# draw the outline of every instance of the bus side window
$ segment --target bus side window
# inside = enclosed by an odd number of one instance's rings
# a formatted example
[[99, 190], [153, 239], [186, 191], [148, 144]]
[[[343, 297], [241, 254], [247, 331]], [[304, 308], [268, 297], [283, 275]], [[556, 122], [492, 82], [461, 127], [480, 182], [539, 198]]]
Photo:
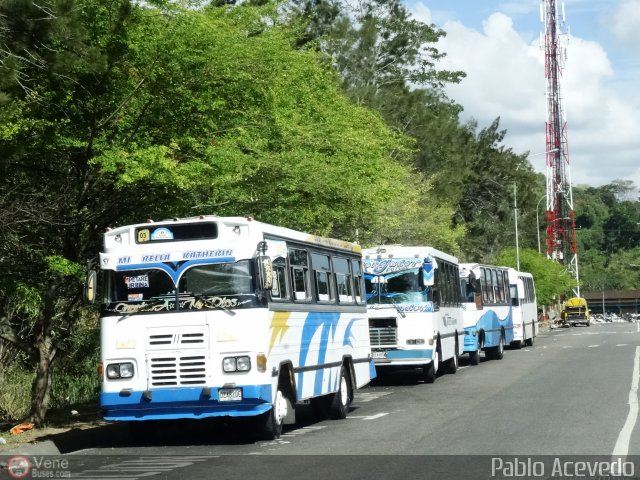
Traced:
[[364, 303], [363, 286], [363, 281], [362, 270], [360, 261], [352, 260], [351, 263], [352, 270], [355, 290], [355, 297], [356, 303]]
[[352, 277], [350, 272], [348, 259], [343, 258], [333, 257], [333, 265], [338, 299], [340, 303], [353, 303], [354, 299], [353, 294]]
[[431, 288], [433, 305], [434, 310], [439, 310], [440, 305], [441, 301], [440, 285], [442, 281], [442, 277], [440, 273], [440, 268], [436, 268], [434, 271], [434, 284]]
[[306, 250], [294, 248], [289, 248], [289, 259], [294, 297], [295, 300], [308, 300], [311, 298], [309, 276], [309, 264]]
[[272, 299], [283, 300], [288, 298], [288, 295], [286, 279], [286, 260], [282, 257], [275, 258], [272, 263], [272, 275], [273, 279], [272, 284], [271, 295]]
[[511, 301], [512, 306], [518, 306], [519, 304], [517, 285], [512, 284], [511, 286], [510, 284], [510, 291]]
[[311, 254], [316, 292], [318, 301], [327, 302], [334, 300], [334, 289], [332, 283], [330, 261], [328, 256], [315, 253]]

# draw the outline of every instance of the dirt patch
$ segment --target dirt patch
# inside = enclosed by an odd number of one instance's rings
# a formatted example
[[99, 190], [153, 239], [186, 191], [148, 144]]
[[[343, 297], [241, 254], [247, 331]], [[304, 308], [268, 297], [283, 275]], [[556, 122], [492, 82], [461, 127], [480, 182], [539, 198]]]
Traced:
[[20, 423], [0, 423], [0, 436], [4, 441], [0, 440], [0, 453], [4, 450], [9, 450], [25, 444], [36, 443], [43, 440], [53, 438], [71, 431], [80, 431], [87, 430], [107, 425], [107, 422], [101, 420], [98, 405], [92, 404], [90, 405], [80, 405], [67, 408], [63, 410], [52, 411], [48, 413], [45, 426], [39, 429], [35, 428], [16, 435], [10, 433], [11, 428]]

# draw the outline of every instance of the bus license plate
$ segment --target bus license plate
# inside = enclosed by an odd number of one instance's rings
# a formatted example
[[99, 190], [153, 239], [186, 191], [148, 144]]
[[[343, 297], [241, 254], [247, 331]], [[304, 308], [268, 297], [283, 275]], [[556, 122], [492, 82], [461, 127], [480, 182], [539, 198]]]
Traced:
[[386, 359], [387, 357], [387, 351], [373, 351], [372, 354], [372, 358], [377, 359]]
[[234, 388], [232, 389], [218, 389], [218, 399], [220, 402], [237, 401], [242, 400], [242, 388]]

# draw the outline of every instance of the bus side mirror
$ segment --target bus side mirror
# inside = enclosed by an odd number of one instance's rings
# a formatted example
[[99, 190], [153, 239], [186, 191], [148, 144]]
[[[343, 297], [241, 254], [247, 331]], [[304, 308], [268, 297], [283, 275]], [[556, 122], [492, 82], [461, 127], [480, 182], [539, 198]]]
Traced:
[[94, 269], [89, 269], [86, 275], [83, 291], [83, 298], [85, 303], [90, 304], [94, 304], [95, 300], [97, 285], [97, 273]]
[[435, 277], [434, 273], [435, 273], [433, 266], [431, 264], [425, 263], [423, 267], [423, 271], [422, 280], [424, 287], [429, 287], [434, 285], [435, 281]]
[[266, 256], [259, 256], [258, 260], [260, 268], [260, 277], [261, 287], [265, 290], [271, 290], [273, 285], [273, 274], [272, 263], [270, 257]]

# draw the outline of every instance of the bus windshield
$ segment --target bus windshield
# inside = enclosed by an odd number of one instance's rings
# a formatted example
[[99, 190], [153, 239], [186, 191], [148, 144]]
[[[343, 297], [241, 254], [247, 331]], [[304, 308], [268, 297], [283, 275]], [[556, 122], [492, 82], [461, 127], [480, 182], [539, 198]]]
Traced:
[[151, 311], [228, 308], [235, 307], [248, 302], [255, 296], [255, 285], [252, 262], [248, 260], [232, 263], [199, 264], [188, 269], [180, 277], [177, 288], [169, 273], [164, 270], [153, 268], [124, 271], [107, 271], [105, 299], [106, 310], [131, 313]]
[[422, 286], [422, 269], [410, 269], [391, 273], [384, 275], [365, 275], [365, 283], [367, 298], [367, 304], [372, 304], [409, 303], [413, 304], [426, 302], [432, 300], [429, 298], [430, 288]]

